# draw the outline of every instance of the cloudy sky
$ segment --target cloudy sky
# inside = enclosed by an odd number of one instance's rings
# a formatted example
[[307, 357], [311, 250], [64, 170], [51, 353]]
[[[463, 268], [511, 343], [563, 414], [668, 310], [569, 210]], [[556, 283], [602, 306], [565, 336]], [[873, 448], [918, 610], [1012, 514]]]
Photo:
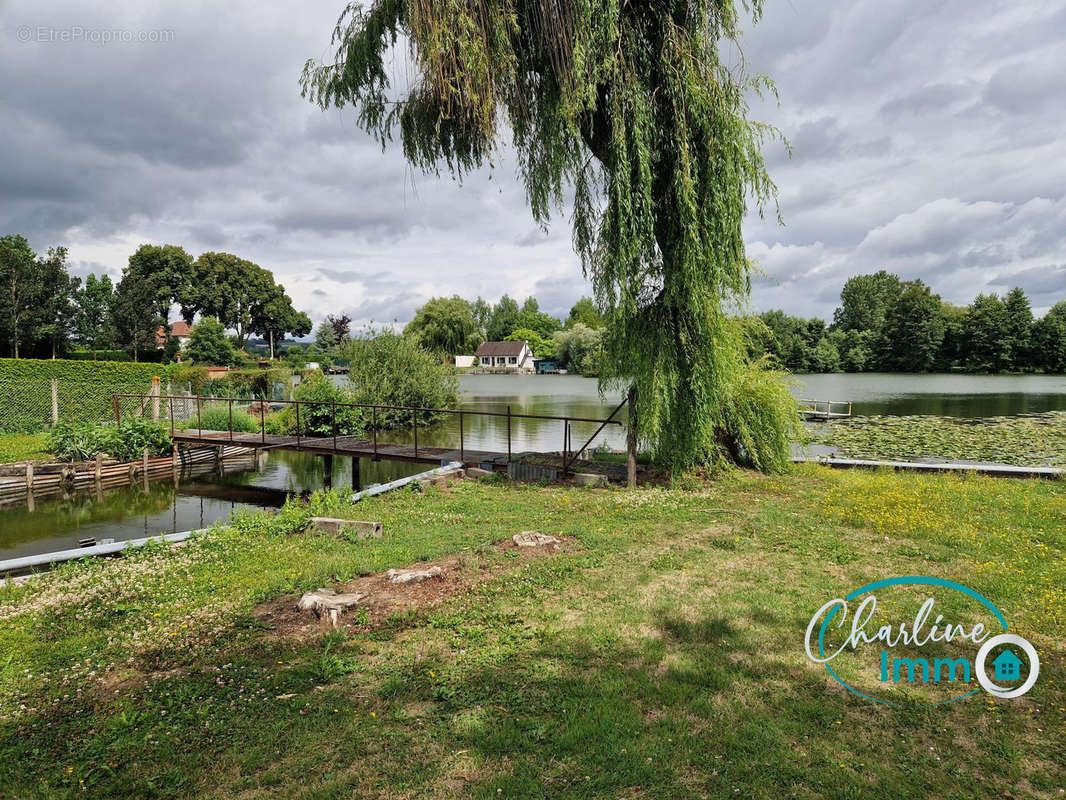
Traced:
[[[351, 112], [321, 112], [299, 96], [298, 76], [305, 59], [329, 57], [329, 37], [343, 2], [314, 0], [282, 6], [236, 0], [226, 3], [0, 1], [0, 233], [23, 232], [37, 249], [65, 243], [76, 273], [119, 272], [141, 242], [180, 244], [194, 255], [206, 250], [229, 250], [269, 268], [313, 318], [343, 312], [362, 322], [406, 321], [423, 299], [440, 294], [537, 296], [544, 309], [562, 315], [586, 289], [563, 215], [546, 235], [533, 223], [505, 153], [493, 171], [471, 176], [462, 185], [411, 171], [396, 148], [385, 153], [355, 127]], [[977, 292], [1024, 286], [1039, 312], [1066, 295], [1066, 81], [1066, 2], [966, 0], [768, 0], [764, 20], [744, 38], [746, 58], [777, 81], [781, 101], [755, 104], [752, 116], [779, 126], [792, 142], [791, 159], [778, 144], [766, 149], [785, 225], [753, 215], [746, 229], [749, 252], [761, 266], [751, 301], [757, 310], [781, 307], [793, 314], [830, 316], [846, 276], [882, 268], [926, 280], [947, 300], [967, 304]]]

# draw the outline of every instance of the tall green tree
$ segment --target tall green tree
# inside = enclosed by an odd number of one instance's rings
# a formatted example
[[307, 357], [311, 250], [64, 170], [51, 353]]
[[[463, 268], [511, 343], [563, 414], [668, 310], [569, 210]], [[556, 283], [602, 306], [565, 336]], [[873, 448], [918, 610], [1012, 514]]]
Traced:
[[1004, 307], [1006, 318], [1005, 330], [1010, 352], [1010, 369], [1021, 370], [1029, 368], [1032, 360], [1031, 345], [1032, 330], [1034, 321], [1030, 303], [1023, 289], [1016, 287], [1010, 290], [1004, 299]]
[[277, 345], [281, 340], [290, 335], [298, 337], [303, 336], [311, 332], [313, 325], [309, 316], [304, 312], [298, 311], [294, 308], [292, 300], [285, 292], [283, 286], [277, 285], [268, 301], [264, 303], [256, 321], [253, 333], [263, 336], [268, 342], [271, 361], [275, 358]]
[[492, 306], [481, 297], [479, 295], [471, 305], [471, 310], [478, 328], [478, 334], [481, 340], [485, 340], [487, 331], [492, 313]]
[[881, 334], [881, 365], [891, 371], [924, 372], [929, 370], [935, 362], [944, 336], [944, 321], [941, 315], [941, 298], [920, 280], [903, 282], [899, 296], [886, 312]]
[[192, 265], [192, 280], [181, 302], [183, 316], [190, 324], [196, 314], [215, 317], [223, 326], [236, 332], [238, 348], [244, 349], [251, 334], [264, 328], [265, 308], [277, 299], [277, 288], [272, 273], [256, 264], [232, 254], [219, 252], [207, 252], [200, 255]]
[[504, 341], [518, 326], [520, 308], [517, 302], [505, 293], [498, 302], [492, 307], [492, 311], [487, 324], [485, 333], [488, 341]]
[[1009, 368], [1011, 361], [1011, 343], [1009, 339], [1007, 310], [1003, 302], [996, 294], [979, 294], [970, 306], [963, 321], [964, 355], [967, 369], [974, 372], [999, 372]]
[[219, 320], [209, 315], [201, 318], [192, 329], [186, 351], [187, 355], [196, 364], [207, 366], [229, 366], [235, 362], [236, 356], [233, 346], [225, 334], [225, 328]]
[[953, 367], [962, 365], [966, 359], [966, 346], [965, 320], [968, 309], [945, 301], [941, 305], [941, 315], [944, 322], [944, 335], [939, 353], [933, 368], [938, 371], [948, 371]]
[[554, 358], [556, 354], [556, 341], [554, 337], [550, 338], [543, 337], [539, 332], [528, 328], [518, 328], [507, 337], [506, 341], [523, 341], [527, 343], [535, 358]]
[[66, 263], [67, 251], [65, 247], [49, 248], [46, 256], [38, 259], [39, 293], [34, 312], [35, 332], [37, 338], [47, 343], [47, 347], [53, 359], [66, 347], [70, 337], [75, 332], [75, 296], [81, 282], [79, 278], [69, 275]]
[[76, 308], [75, 313], [75, 331], [79, 341], [94, 352], [107, 344], [109, 337], [109, 327], [114, 297], [114, 287], [109, 275], [102, 274], [98, 277], [94, 274], [89, 274], [85, 279], [83, 286], [76, 291], [74, 300]]
[[1033, 325], [1032, 337], [1034, 365], [1049, 373], [1061, 374], [1066, 373], [1066, 301], [1059, 301], [1045, 315]]
[[[190, 289], [192, 274], [192, 258], [182, 247], [174, 245], [144, 245], [140, 246], [130, 257], [123, 277], [132, 276], [147, 283], [151, 287], [153, 294], [152, 304], [155, 314], [163, 320], [163, 325], [169, 327], [170, 308], [182, 300]], [[117, 292], [124, 291], [121, 280]]]
[[424, 348], [439, 355], [459, 355], [473, 353], [481, 342], [480, 330], [471, 305], [466, 299], [456, 296], [432, 298], [417, 310], [414, 317], [404, 329], [404, 334], [414, 337]]
[[38, 259], [25, 237], [14, 234], [0, 237], [0, 327], [9, 345], [11, 355], [15, 358], [20, 358], [22, 347], [31, 336], [31, 321], [40, 293], [40, 273]]
[[139, 361], [141, 352], [153, 352], [156, 348], [156, 332], [166, 321], [158, 312], [156, 286], [137, 272], [127, 271], [116, 288], [111, 308], [112, 338], [121, 346], [127, 348], [132, 354], [135, 361]]
[[339, 343], [334, 326], [327, 320], [322, 320], [315, 330], [315, 335], [313, 347], [316, 352], [323, 355], [331, 355], [335, 350]]
[[897, 275], [881, 270], [875, 273], [853, 276], [846, 281], [841, 292], [841, 304], [834, 312], [833, 328], [845, 331], [854, 330], [859, 331], [868, 330], [879, 336], [888, 309], [894, 305], [902, 290], [902, 282]]
[[[629, 411], [642, 437], [667, 461], [681, 466], [724, 456], [764, 466], [784, 467], [789, 455], [782, 433], [796, 417], [784, 386], [742, 406], [740, 385], [751, 381], [741, 334], [725, 310], [746, 298], [751, 284], [741, 228], [750, 200], [760, 203], [773, 197], [774, 187], [764, 168], [760, 145], [775, 131], [746, 119], [748, 93], [769, 88], [769, 80], [748, 73], [738, 56], [742, 6], [725, 0], [678, 0], [668, 3], [637, 3], [509, 0], [420, 3], [374, 0], [366, 7], [348, 5], [336, 28], [337, 55], [331, 64], [306, 64], [303, 91], [323, 107], [356, 105], [360, 123], [385, 144], [398, 134], [408, 160], [432, 173], [443, 163], [457, 175], [482, 166], [501, 142], [500, 124], [507, 123], [534, 218], [544, 223], [573, 186], [573, 238], [608, 324], [600, 372], [603, 384], [622, 383], [637, 406]], [[401, 38], [411, 49], [415, 77], [406, 93], [391, 86], [388, 52]], [[488, 330], [489, 338], [504, 338], [513, 327]], [[762, 0], [748, 6], [759, 18]]]
[[520, 310], [515, 323], [517, 329], [533, 330], [542, 338], [548, 339], [558, 330], [562, 329], [563, 325], [559, 320], [540, 310], [538, 301], [533, 297], [528, 297]]
[[604, 327], [604, 322], [603, 317], [597, 308], [593, 299], [589, 297], [581, 297], [571, 308], [566, 323], [566, 327], [570, 327], [577, 323], [581, 323], [592, 329], [600, 329]]

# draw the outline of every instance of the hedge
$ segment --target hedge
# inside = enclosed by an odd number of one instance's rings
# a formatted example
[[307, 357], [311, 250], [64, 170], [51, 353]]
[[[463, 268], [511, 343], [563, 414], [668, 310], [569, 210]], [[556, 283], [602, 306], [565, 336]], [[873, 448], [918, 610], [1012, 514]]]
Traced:
[[137, 384], [144, 383], [147, 389], [150, 385], [153, 377], [157, 375], [166, 380], [168, 367], [155, 363], [69, 360], [65, 359], [20, 359], [0, 358], [0, 381], [38, 381], [54, 379], [95, 384]]
[[130, 358], [130, 354], [122, 350], [106, 350], [86, 351], [78, 350], [68, 352], [65, 357], [70, 360], [89, 361], [98, 361], [129, 362]]
[[12, 359], [0, 359], [0, 433], [31, 433], [40, 431], [52, 423], [52, 398], [51, 381], [55, 378], [57, 385], [57, 408], [60, 420], [71, 422], [86, 422], [97, 423], [113, 417], [113, 395], [117, 393], [133, 394], [150, 391], [153, 376], [159, 375], [166, 382], [167, 369], [159, 365], [128, 362], [60, 360]]

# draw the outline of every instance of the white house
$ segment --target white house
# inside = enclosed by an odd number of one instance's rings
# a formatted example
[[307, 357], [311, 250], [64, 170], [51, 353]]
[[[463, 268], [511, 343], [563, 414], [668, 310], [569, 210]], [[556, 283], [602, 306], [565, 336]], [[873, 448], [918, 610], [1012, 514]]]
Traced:
[[533, 354], [526, 341], [504, 341], [502, 342], [483, 342], [478, 348], [475, 354], [479, 365], [484, 368], [504, 369], [517, 372], [533, 372]]
[[468, 355], [454, 355], [454, 365], [459, 368], [467, 368], [475, 366], [475, 357]]

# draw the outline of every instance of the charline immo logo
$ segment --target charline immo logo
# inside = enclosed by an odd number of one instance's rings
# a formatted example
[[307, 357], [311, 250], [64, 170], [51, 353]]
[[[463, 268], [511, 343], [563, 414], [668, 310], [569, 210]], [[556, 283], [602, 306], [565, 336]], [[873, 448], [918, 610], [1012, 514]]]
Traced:
[[870, 701], [890, 705], [893, 691], [908, 689], [926, 694], [931, 703], [942, 705], [967, 698], [983, 690], [996, 698], [1014, 698], [1026, 694], [1036, 682], [1039, 674], [1039, 656], [1029, 640], [1009, 631], [1007, 620], [997, 607], [973, 589], [952, 581], [933, 577], [905, 576], [884, 579], [862, 586], [843, 597], [831, 599], [814, 613], [806, 629], [805, 647], [808, 658], [824, 666], [830, 675], [848, 690]]

